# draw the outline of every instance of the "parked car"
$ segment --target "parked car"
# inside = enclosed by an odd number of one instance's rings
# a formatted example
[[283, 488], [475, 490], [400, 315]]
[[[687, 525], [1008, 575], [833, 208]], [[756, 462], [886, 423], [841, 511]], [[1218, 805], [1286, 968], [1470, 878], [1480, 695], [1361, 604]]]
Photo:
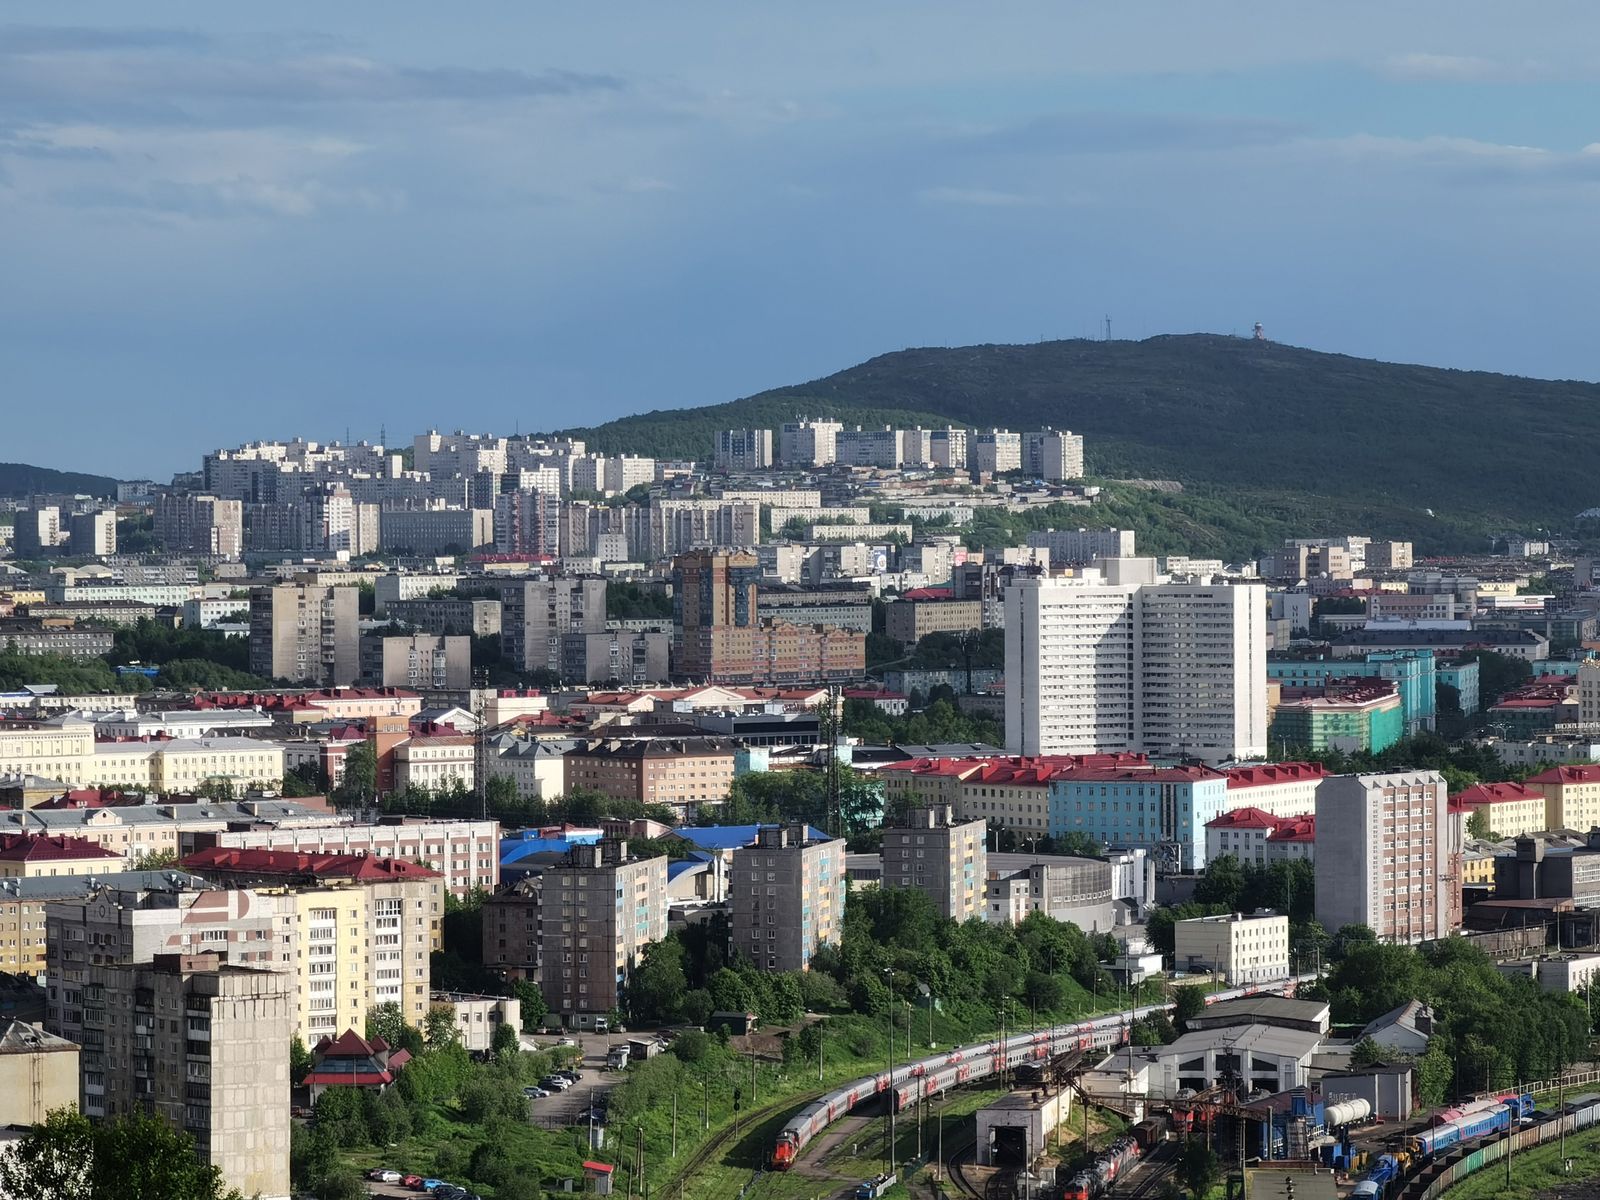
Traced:
[[551, 1075], [543, 1078], [539, 1081], [539, 1086], [547, 1089], [551, 1089], [563, 1092], [573, 1086], [571, 1081], [561, 1077]]
[[554, 1093], [542, 1087], [532, 1086], [523, 1088], [523, 1094], [529, 1099], [540, 1099], [547, 1098]]
[[436, 1200], [464, 1200], [468, 1193], [466, 1189], [457, 1185], [444, 1183], [434, 1190], [433, 1194]]
[[581, 1077], [578, 1072], [570, 1070], [563, 1070], [552, 1072], [552, 1077], [556, 1078], [565, 1079], [574, 1084], [580, 1081]]
[[373, 1168], [366, 1173], [366, 1178], [371, 1181], [389, 1184], [396, 1184], [401, 1183], [403, 1178], [402, 1173], [394, 1169], [380, 1168]]
[[443, 1184], [444, 1181], [431, 1178], [424, 1178], [421, 1183], [421, 1190], [428, 1193], [432, 1193]]
[[293, 1106], [291, 1109], [291, 1116], [296, 1119], [309, 1120], [314, 1117], [314, 1109], [304, 1106]]
[[411, 1190], [421, 1190], [423, 1179], [421, 1176], [414, 1174], [408, 1174], [400, 1181], [402, 1186]]

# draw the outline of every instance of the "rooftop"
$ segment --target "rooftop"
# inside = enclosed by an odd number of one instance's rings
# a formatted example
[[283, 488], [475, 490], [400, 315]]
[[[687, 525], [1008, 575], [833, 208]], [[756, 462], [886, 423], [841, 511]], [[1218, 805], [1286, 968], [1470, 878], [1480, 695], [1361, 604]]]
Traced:
[[330, 879], [349, 879], [359, 882], [393, 882], [440, 878], [440, 872], [405, 860], [361, 854], [336, 854], [222, 847], [212, 847], [189, 854], [181, 862], [188, 870], [250, 874], [263, 877]]
[[1281, 819], [1254, 806], [1248, 806], [1220, 814], [1207, 823], [1207, 829], [1262, 829], [1271, 830], [1276, 828]]
[[1292, 782], [1323, 779], [1329, 774], [1323, 764], [1314, 762], [1286, 762], [1284, 763], [1225, 768], [1223, 772], [1226, 776], [1228, 789], [1264, 786]]
[[0, 861], [17, 862], [70, 861], [121, 859], [120, 855], [86, 839], [65, 835], [18, 833], [0, 834]]

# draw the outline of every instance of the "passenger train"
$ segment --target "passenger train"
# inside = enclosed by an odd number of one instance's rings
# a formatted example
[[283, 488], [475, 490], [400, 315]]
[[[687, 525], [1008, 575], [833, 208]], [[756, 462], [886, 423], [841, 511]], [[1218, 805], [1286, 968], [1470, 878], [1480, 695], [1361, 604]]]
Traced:
[[[1168, 1005], [1154, 1005], [1075, 1024], [1064, 1024], [1033, 1032], [962, 1047], [918, 1061], [847, 1083], [798, 1111], [778, 1133], [769, 1161], [772, 1170], [788, 1170], [814, 1137], [856, 1106], [882, 1093], [890, 1093], [896, 1112], [921, 1100], [934, 1098], [961, 1084], [979, 1081], [1030, 1062], [1046, 1061], [1071, 1051], [1109, 1050], [1125, 1041], [1129, 1021], [1172, 1008]], [[1262, 994], [1293, 995], [1296, 979], [1218, 992], [1208, 1002]]]

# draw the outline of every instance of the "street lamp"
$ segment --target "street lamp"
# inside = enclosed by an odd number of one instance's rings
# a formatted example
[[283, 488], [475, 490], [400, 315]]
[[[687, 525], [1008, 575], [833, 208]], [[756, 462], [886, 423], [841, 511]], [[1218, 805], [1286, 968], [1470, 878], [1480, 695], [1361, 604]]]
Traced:
[[888, 1112], [887, 1174], [895, 1175], [895, 1152], [896, 1122], [894, 1081], [893, 986], [893, 967], [884, 967], [883, 972], [887, 982], [888, 1000], [886, 1007], [886, 1019], [888, 1078], [886, 1101]]

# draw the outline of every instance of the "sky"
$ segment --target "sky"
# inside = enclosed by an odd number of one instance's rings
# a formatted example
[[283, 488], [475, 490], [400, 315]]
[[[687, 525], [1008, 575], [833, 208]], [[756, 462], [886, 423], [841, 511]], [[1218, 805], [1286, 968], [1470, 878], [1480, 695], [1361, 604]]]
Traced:
[[9, 0], [0, 22], [0, 459], [161, 480], [217, 447], [270, 436], [405, 442], [427, 427], [529, 432], [591, 423], [631, 412], [713, 403], [818, 377], [896, 348], [1091, 336], [1203, 331], [1246, 334], [1257, 320], [1274, 340], [1371, 357], [1560, 378], [1600, 378], [1593, 298], [1600, 267], [1600, 4], [1567, 2], [1109, 3], [901, 0], [558, 4], [518, 0], [234, 4]]

